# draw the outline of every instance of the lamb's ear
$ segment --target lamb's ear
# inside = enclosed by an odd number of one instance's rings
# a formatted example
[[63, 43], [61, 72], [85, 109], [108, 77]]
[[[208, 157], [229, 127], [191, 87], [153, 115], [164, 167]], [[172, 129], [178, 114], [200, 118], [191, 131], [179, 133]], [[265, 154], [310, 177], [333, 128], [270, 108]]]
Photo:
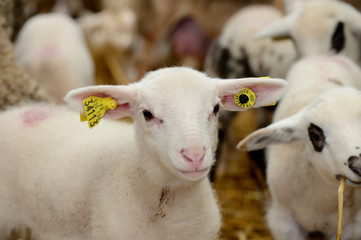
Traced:
[[245, 151], [250, 151], [262, 149], [270, 145], [275, 144], [286, 144], [306, 139], [307, 137], [304, 130], [303, 117], [306, 110], [304, 109], [294, 115], [276, 122], [264, 128], [262, 128], [252, 133], [245, 138], [237, 144], [237, 149]]
[[92, 86], [71, 90], [64, 98], [65, 102], [71, 107], [80, 113], [84, 113], [83, 100], [91, 96], [100, 97], [104, 98], [109, 97], [115, 100], [117, 104], [116, 108], [112, 110], [108, 110], [104, 116], [104, 118], [117, 119], [128, 116], [133, 116], [133, 109], [136, 99], [138, 91], [138, 84], [132, 84], [128, 85], [116, 85], [118, 86], [104, 85]]
[[258, 107], [265, 106], [273, 104], [281, 98], [286, 90], [288, 84], [285, 80], [281, 79], [271, 78], [242, 78], [238, 79], [217, 79], [217, 86], [222, 105], [223, 108], [230, 111], [240, 111], [244, 110], [249, 107], [242, 107], [236, 103], [235, 95], [240, 93], [243, 89], [247, 88], [253, 91], [255, 95], [255, 101], [253, 107]]
[[359, 36], [361, 35], [361, 13], [356, 9], [352, 6], [348, 4], [345, 4], [346, 19], [346, 25], [350, 26], [351, 30]]
[[273, 22], [263, 29], [258, 32], [254, 37], [255, 39], [270, 38], [277, 40], [278, 39], [284, 39], [291, 38], [290, 31], [291, 26], [292, 26], [295, 21], [296, 16], [293, 14]]

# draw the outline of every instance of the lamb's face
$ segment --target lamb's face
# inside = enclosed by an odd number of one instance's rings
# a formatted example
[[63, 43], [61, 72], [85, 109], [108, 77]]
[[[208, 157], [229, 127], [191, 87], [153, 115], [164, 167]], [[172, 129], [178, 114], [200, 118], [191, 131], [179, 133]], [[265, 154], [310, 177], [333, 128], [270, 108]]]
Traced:
[[343, 3], [334, 2], [331, 4], [327, 1], [315, 1], [305, 6], [305, 7], [299, 14], [298, 18], [291, 27], [290, 34], [301, 57], [323, 54], [341, 54], [347, 56], [353, 60], [358, 61], [359, 55], [357, 39], [354, 34], [355, 30], [350, 22], [349, 15], [352, 15], [353, 10]]
[[[276, 122], [265, 128], [256, 131], [248, 136], [238, 144], [238, 148], [242, 150], [253, 150], [260, 149], [273, 144], [283, 144], [283, 151], [295, 151], [295, 156], [304, 155], [311, 165], [315, 167], [320, 175], [330, 182], [335, 181], [344, 175], [350, 184], [361, 184], [361, 92], [352, 88], [340, 87], [328, 91], [314, 100], [312, 104], [307, 106], [297, 113], [289, 117]], [[291, 148], [288, 144], [294, 142], [304, 143]], [[290, 161], [299, 161], [299, 159], [290, 159]]]
[[[108, 109], [103, 118], [118, 119], [129, 115], [135, 120], [136, 140], [140, 152], [139, 157], [144, 158], [144, 164], [150, 164], [146, 160], [157, 159], [162, 166], [175, 175], [185, 180], [194, 181], [202, 179], [207, 175], [214, 160], [214, 154], [217, 142], [217, 115], [221, 106], [224, 110], [235, 111], [241, 111], [250, 107], [258, 107], [272, 104], [282, 96], [288, 83], [282, 79], [262, 78], [233, 79], [225, 80], [210, 78], [198, 71], [182, 67], [160, 69], [149, 73], [139, 82], [125, 86], [93, 86], [70, 91], [65, 98], [66, 102], [75, 109], [84, 114], [83, 101], [92, 96], [103, 98], [108, 97], [115, 101], [115, 108]], [[242, 98], [247, 101], [240, 103], [240, 95], [247, 95], [239, 91], [247, 89], [247, 93], [254, 92], [254, 101], [251, 106], [250, 97]]]
[[305, 126], [308, 137], [307, 147], [309, 151], [313, 164], [319, 169], [321, 174], [330, 177], [339, 179], [341, 176], [345, 176], [350, 184], [361, 184], [361, 93], [354, 91], [333, 91], [324, 98], [321, 98], [319, 103], [314, 106], [305, 116]]
[[152, 79], [144, 83], [144, 91], [140, 91], [138, 98], [139, 105], [136, 120], [143, 138], [142, 141], [150, 151], [160, 155], [159, 157], [160, 163], [174, 174], [184, 179], [193, 181], [201, 179], [207, 175], [214, 160], [214, 153], [216, 149], [217, 133], [217, 114], [220, 108], [220, 100], [217, 95], [216, 84], [208, 78], [200, 74], [196, 77], [191, 75], [184, 75], [178, 76], [173, 73], [172, 77], [164, 74], [162, 78]]

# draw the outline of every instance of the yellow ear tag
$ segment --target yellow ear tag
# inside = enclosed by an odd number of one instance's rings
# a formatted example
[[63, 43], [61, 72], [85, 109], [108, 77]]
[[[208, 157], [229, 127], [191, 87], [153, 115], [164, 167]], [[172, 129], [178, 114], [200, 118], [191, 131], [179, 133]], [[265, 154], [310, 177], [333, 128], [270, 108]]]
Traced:
[[242, 88], [238, 93], [234, 95], [234, 100], [237, 105], [243, 108], [250, 108], [254, 105], [256, 101], [256, 97], [254, 93], [251, 89], [247, 88]]
[[80, 115], [80, 119], [83, 123], [83, 121], [88, 121], [88, 125], [90, 129], [97, 125], [105, 114], [107, 110], [111, 109], [115, 109], [117, 106], [117, 104], [115, 100], [109, 97], [104, 98], [92, 96], [90, 96], [83, 101], [84, 111], [85, 111], [85, 115], [81, 113]]

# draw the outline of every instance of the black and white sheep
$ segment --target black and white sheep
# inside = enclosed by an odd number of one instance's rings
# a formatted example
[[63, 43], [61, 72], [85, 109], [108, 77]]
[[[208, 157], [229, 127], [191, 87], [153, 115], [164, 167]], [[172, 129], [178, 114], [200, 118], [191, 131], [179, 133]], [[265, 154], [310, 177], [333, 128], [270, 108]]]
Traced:
[[237, 147], [243, 150], [253, 150], [267, 147], [267, 182], [269, 186], [272, 198], [270, 206], [267, 212], [267, 222], [274, 237], [278, 240], [296, 240], [306, 239], [307, 233], [315, 231], [322, 232], [328, 238], [334, 237], [337, 230], [337, 190], [341, 176], [347, 177], [347, 186], [345, 190], [345, 205], [343, 218], [344, 228], [343, 234], [346, 239], [361, 239], [361, 234], [359, 230], [361, 205], [358, 200], [361, 196], [361, 189], [357, 187], [361, 184], [361, 150], [359, 130], [361, 126], [361, 92], [354, 87], [361, 88], [361, 70], [353, 61], [341, 56], [318, 56], [305, 58], [296, 63], [290, 71], [287, 80], [291, 86], [279, 104], [274, 116], [274, 122], [270, 125], [254, 132], [239, 143]]

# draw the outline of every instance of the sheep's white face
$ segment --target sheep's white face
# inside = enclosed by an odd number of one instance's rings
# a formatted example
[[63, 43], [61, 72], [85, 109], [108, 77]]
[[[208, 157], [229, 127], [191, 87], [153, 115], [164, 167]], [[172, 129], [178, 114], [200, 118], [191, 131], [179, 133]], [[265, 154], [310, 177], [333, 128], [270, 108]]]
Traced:
[[[136, 136], [140, 154], [145, 153], [139, 158], [144, 158], [145, 168], [152, 172], [156, 171], [158, 176], [164, 168], [180, 178], [191, 181], [196, 181], [206, 177], [214, 160], [214, 154], [217, 142], [217, 114], [221, 106], [224, 110], [237, 111], [245, 110], [242, 104], [238, 105], [235, 100], [235, 95], [242, 89], [247, 88], [253, 91], [255, 95], [255, 104], [251, 107], [258, 107], [271, 104], [278, 100], [283, 94], [288, 83], [282, 79], [262, 78], [229, 79], [225, 80], [210, 78], [200, 72], [185, 67], [176, 67], [160, 69], [149, 73], [139, 82], [125, 86], [95, 86], [72, 90], [65, 98], [68, 104], [84, 114], [83, 101], [90, 96], [103, 97], [109, 97], [116, 101], [116, 108], [106, 112], [103, 118], [118, 119], [130, 115], [135, 121]], [[158, 162], [163, 168], [154, 165], [155, 158]], [[242, 101], [249, 98], [243, 96]]]
[[341, 54], [347, 56], [353, 60], [358, 61], [359, 59], [359, 55], [357, 39], [352, 32], [352, 30], [346, 16], [347, 12], [344, 8], [335, 4], [329, 4], [329, 2], [316, 2], [311, 4], [302, 11], [298, 19], [291, 27], [290, 34], [301, 57], [316, 55], [333, 54]]
[[[162, 165], [176, 175], [187, 180], [199, 180], [207, 175], [214, 161], [214, 153], [216, 149], [217, 139], [217, 114], [220, 108], [220, 101], [215, 82], [203, 75], [195, 77], [186, 73], [177, 76], [169, 72], [169, 75], [165, 74], [159, 77], [143, 82], [143, 86], [138, 95], [138, 106], [136, 120], [141, 140], [145, 146], [146, 145], [149, 151], [155, 154], [160, 154], [159, 159]], [[153, 84], [156, 80], [157, 84]]]
[[305, 131], [308, 136], [307, 148], [313, 163], [319, 170], [320, 174], [328, 177], [340, 179], [341, 176], [345, 176], [350, 184], [361, 184], [361, 92], [348, 89], [346, 90], [338, 90], [330, 92], [320, 99], [318, 103], [305, 114]]
[[345, 176], [349, 184], [361, 185], [361, 92], [351, 88], [342, 87], [330, 90], [314, 100], [312, 104], [292, 116], [279, 121], [272, 124], [266, 128], [258, 130], [250, 135], [238, 144], [238, 148], [248, 150], [258, 149], [272, 144], [281, 143], [287, 148], [287, 143], [296, 142], [302, 142], [306, 144], [300, 149], [295, 149], [295, 151], [302, 151], [324, 179], [331, 182], [341, 178], [341, 176]]

